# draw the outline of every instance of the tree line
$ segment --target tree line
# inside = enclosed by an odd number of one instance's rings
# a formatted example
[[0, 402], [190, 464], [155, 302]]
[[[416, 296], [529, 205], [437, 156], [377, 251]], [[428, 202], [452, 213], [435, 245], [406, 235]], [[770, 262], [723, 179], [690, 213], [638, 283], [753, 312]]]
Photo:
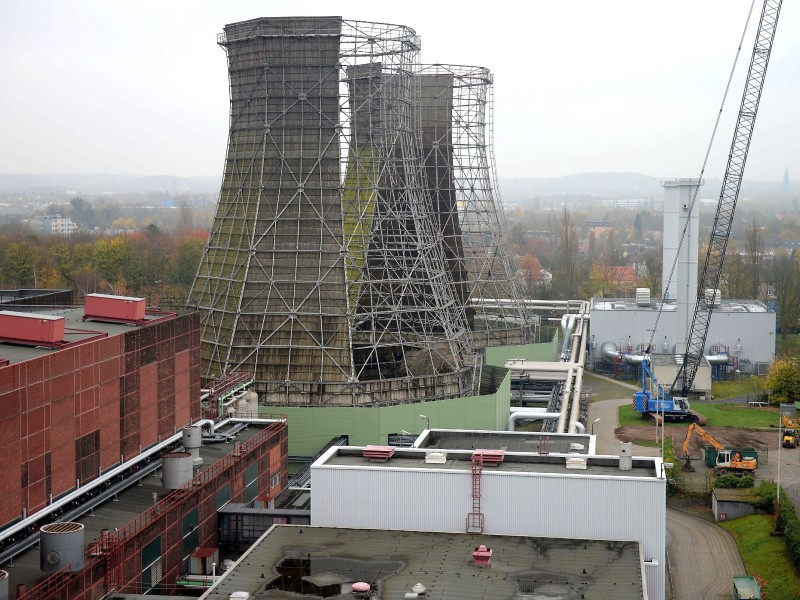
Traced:
[[[662, 297], [662, 247], [659, 235], [662, 228], [662, 214], [650, 211], [619, 211], [593, 218], [585, 213], [573, 213], [565, 207], [539, 215], [520, 213], [512, 214], [510, 234], [512, 248], [519, 255], [521, 275], [531, 297], [545, 299], [588, 299], [592, 297], [633, 297], [636, 287], [650, 287], [652, 297]], [[723, 298], [759, 301], [776, 304], [780, 329], [783, 334], [796, 332], [800, 321], [800, 256], [791, 241], [775, 236], [773, 230], [760, 225], [758, 219], [751, 217], [746, 225], [738, 224], [738, 235], [729, 241], [720, 286]], [[698, 251], [699, 261], [698, 276], [701, 276], [706, 249], [702, 244]], [[770, 250], [766, 249], [765, 236], [769, 236]]]
[[43, 235], [17, 229], [0, 231], [0, 287], [7, 289], [29, 288], [48, 289], [73, 289], [80, 295], [91, 293], [105, 293], [136, 296], [159, 296], [162, 307], [177, 308], [183, 306], [199, 265], [208, 235], [206, 230], [181, 229], [163, 233], [156, 225], [152, 224], [142, 230], [122, 235], [102, 236], [85, 233], [76, 233], [69, 236]]

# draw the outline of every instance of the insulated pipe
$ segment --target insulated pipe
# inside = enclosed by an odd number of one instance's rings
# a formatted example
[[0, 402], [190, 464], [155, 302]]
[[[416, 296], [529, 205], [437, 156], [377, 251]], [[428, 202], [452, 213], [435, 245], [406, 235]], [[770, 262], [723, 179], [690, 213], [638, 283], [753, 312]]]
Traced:
[[601, 349], [601, 355], [605, 358], [611, 360], [615, 358], [620, 358], [630, 364], [641, 364], [645, 359], [645, 355], [639, 355], [624, 353], [618, 351], [615, 343], [609, 341], [602, 344]]
[[707, 360], [710, 365], [723, 365], [728, 364], [730, 358], [728, 354], [717, 354], [715, 355], [705, 355], [705, 359]]
[[214, 421], [211, 419], [203, 419], [194, 424], [194, 425], [202, 428], [208, 425], [209, 431], [212, 435], [215, 431], [216, 426]]
[[586, 429], [585, 425], [579, 422], [575, 422], [575, 426], [578, 434], [585, 434], [586, 430]]
[[587, 337], [584, 333], [580, 338], [578, 354], [580, 358], [575, 383], [574, 392], [572, 398], [572, 407], [567, 433], [575, 433], [577, 428], [580, 409], [580, 397], [582, 386], [582, 379], [584, 371], [584, 363]]
[[508, 420], [507, 430], [511, 431], [515, 431], [515, 423], [517, 419], [537, 420], [556, 419], [560, 418], [561, 413], [540, 412], [530, 412], [519, 411], [511, 413]]
[[[173, 435], [133, 458], [102, 474], [102, 476], [82, 486], [62, 497], [45, 508], [16, 523], [3, 531], [3, 537], [9, 537], [38, 522], [41, 518], [57, 509], [78, 499], [88, 492], [100, 486], [120, 473], [160, 452], [165, 448], [181, 440], [183, 435], [182, 431]], [[234, 421], [262, 424], [266, 424], [283, 421], [279, 419], [238, 419]], [[234, 419], [226, 419], [215, 425], [218, 429]], [[193, 424], [199, 427], [211, 420], [205, 419]]]
[[45, 508], [20, 521], [3, 531], [3, 537], [9, 537], [36, 523], [46, 515], [63, 506], [75, 501], [88, 492], [100, 486], [110, 479], [157, 453], [176, 442], [182, 439], [182, 432], [173, 435], [162, 442], [150, 448], [143, 453], [132, 459], [121, 464], [105, 473], [100, 477], [84, 485], [49, 505]]

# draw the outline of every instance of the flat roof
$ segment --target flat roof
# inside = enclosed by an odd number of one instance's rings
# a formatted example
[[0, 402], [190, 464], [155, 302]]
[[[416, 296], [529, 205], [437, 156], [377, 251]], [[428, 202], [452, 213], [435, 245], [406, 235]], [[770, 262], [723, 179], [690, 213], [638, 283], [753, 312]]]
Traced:
[[[499, 472], [580, 476], [591, 475], [621, 478], [640, 478], [659, 479], [658, 464], [661, 460], [656, 457], [632, 457], [632, 469], [628, 471], [619, 470], [619, 457], [609, 456], [585, 456], [566, 454], [553, 454], [543, 455], [528, 453], [516, 453], [506, 452], [502, 461], [495, 466], [484, 463], [484, 473]], [[471, 462], [472, 450], [447, 450], [444, 462], [426, 462], [426, 454], [435, 451], [431, 449], [396, 448], [393, 456], [386, 461], [378, 461], [363, 456], [363, 447], [333, 447], [313, 464], [312, 468], [326, 466], [384, 468], [396, 470], [438, 470], [471, 472]], [[567, 468], [567, 461], [571, 458], [586, 461], [586, 469]]]
[[415, 443], [414, 447], [440, 450], [451, 449], [470, 450], [479, 449], [500, 449], [512, 452], [541, 453], [546, 448], [551, 453], [565, 454], [576, 453], [584, 455], [590, 453], [591, 434], [563, 434], [543, 432], [470, 430], [454, 430], [432, 429], [423, 432]]
[[[594, 299], [591, 307], [592, 311], [637, 311], [658, 312], [662, 307], [661, 299], [653, 299], [650, 304], [643, 306], [637, 305], [635, 298], [610, 299], [606, 298]], [[769, 312], [766, 305], [756, 300], [742, 300], [722, 299], [719, 306], [713, 306], [713, 312], [732, 313], [765, 313]], [[676, 302], [672, 300], [663, 304], [663, 312], [674, 312], [678, 309]]]
[[[65, 318], [65, 342], [78, 342], [95, 336], [99, 333], [103, 333], [110, 337], [123, 334], [134, 329], [142, 329], [147, 323], [141, 324], [111, 323], [96, 321], [83, 321], [84, 306], [61, 308], [33, 308], [29, 310], [23, 310], [15, 306], [14, 314], [21, 314], [25, 316], [35, 315], [46, 319]], [[8, 360], [12, 364], [59, 352], [59, 349], [52, 349], [34, 346], [26, 346], [0, 342], [0, 357]], [[145, 319], [149, 321], [163, 318], [163, 314], [156, 315], [146, 315]]]
[[[638, 542], [602, 541], [506, 536], [314, 527], [308, 526], [276, 525], [266, 532], [202, 598], [212, 600], [228, 600], [234, 592], [247, 592], [251, 597], [277, 599], [298, 598], [302, 590], [311, 593], [314, 585], [342, 586], [336, 597], [349, 597], [349, 585], [357, 581], [371, 583], [372, 599], [402, 599], [418, 583], [425, 585], [428, 600], [498, 600], [532, 598], [593, 598], [599, 600], [643, 599], [644, 595], [642, 554]], [[471, 554], [480, 544], [492, 549], [490, 566], [476, 566]]]
[[[95, 541], [99, 541], [101, 530], [120, 528], [153, 506], [155, 494], [160, 499], [173, 491], [163, 488], [160, 468], [141, 480], [141, 485], [134, 484], [117, 495], [118, 500], [111, 500], [96, 508], [93, 511], [70, 521], [84, 523], [84, 541], [86, 546]], [[38, 546], [33, 546], [25, 552], [14, 557], [12, 566], [3, 567], [9, 574], [9, 599], [16, 598], [16, 585], [24, 583], [28, 590], [37, 585], [47, 577], [40, 569], [40, 559]], [[235, 443], [246, 441], [259, 433], [262, 427], [250, 425], [235, 436], [236, 442], [225, 443], [203, 444], [200, 449], [200, 455], [203, 459], [202, 471], [232, 452]], [[224, 430], [216, 433], [224, 434]]]

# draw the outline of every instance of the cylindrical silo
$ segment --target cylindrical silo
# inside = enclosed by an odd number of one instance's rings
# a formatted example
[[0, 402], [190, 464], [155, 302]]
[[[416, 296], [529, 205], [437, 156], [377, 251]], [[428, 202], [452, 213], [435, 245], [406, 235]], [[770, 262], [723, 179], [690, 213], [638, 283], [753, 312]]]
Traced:
[[191, 480], [193, 473], [193, 458], [190, 452], [174, 452], [162, 455], [162, 480], [164, 488], [172, 490], [180, 488]]
[[61, 570], [68, 566], [72, 572], [82, 569], [84, 565], [84, 525], [76, 522], [62, 522], [45, 525], [40, 530], [40, 569], [46, 573], [53, 573]]

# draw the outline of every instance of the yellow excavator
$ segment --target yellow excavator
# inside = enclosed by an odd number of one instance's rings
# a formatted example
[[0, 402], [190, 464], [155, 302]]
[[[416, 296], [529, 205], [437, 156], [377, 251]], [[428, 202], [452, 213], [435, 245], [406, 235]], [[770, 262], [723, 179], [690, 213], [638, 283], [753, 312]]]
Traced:
[[800, 429], [800, 418], [793, 418], [785, 413], [781, 413], [781, 424], [784, 429], [792, 429], [790, 430]]
[[[701, 427], [694, 423], [689, 426], [682, 448], [686, 461], [684, 469], [688, 471], [695, 471], [689, 459], [689, 446], [692, 435], [696, 433], [714, 450], [708, 448], [706, 452], [706, 465], [714, 468], [715, 475], [734, 474], [753, 474], [757, 466], [757, 452], [753, 449], [741, 449], [725, 447]], [[755, 454], [755, 456], [745, 456], [744, 453]]]

